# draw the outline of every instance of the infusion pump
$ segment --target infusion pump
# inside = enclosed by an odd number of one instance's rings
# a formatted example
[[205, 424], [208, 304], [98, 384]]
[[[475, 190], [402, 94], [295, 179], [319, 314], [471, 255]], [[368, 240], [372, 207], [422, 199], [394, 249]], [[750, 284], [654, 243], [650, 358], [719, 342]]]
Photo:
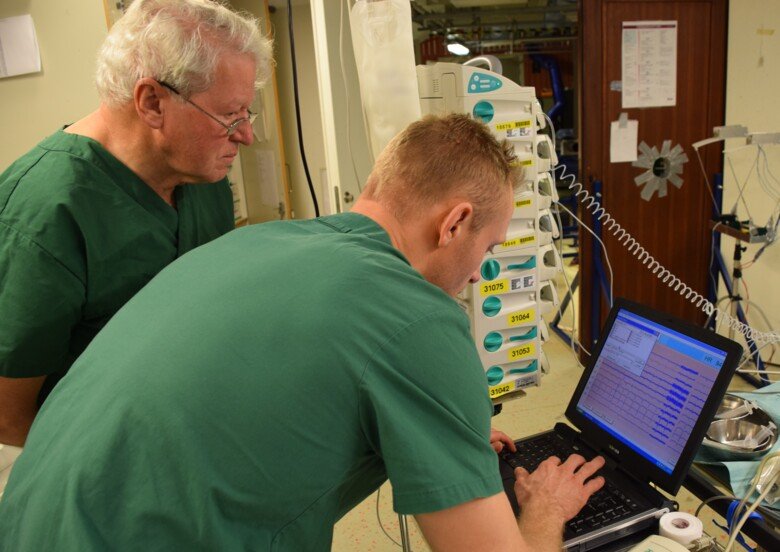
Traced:
[[515, 194], [515, 208], [505, 241], [482, 261], [480, 281], [467, 287], [462, 298], [470, 316], [472, 333], [484, 367], [491, 398], [496, 399], [541, 383], [541, 374], [549, 369], [542, 347], [548, 336], [547, 326], [542, 316], [556, 309], [558, 301], [554, 278], [561, 269], [561, 259], [552, 241], [560, 235], [550, 207], [558, 198], [551, 170], [558, 163], [549, 137], [537, 132], [547, 126], [533, 87], [522, 87], [501, 75], [478, 67], [447, 62], [416, 67], [422, 114], [467, 113], [486, 124], [497, 138], [507, 140], [512, 144], [523, 171], [523, 179]]

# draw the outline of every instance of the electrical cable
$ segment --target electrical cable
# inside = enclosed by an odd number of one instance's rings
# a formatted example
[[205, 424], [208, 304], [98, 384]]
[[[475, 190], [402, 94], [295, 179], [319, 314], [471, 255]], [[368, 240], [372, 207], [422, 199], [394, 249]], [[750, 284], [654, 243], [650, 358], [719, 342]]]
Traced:
[[708, 265], [708, 272], [709, 276], [712, 286], [713, 293], [717, 293], [718, 284], [717, 280], [717, 276], [713, 274], [713, 267], [715, 260], [715, 249], [716, 251], [714, 235], [717, 230], [718, 226], [724, 225], [719, 220], [713, 227], [711, 231], [710, 246], [710, 259]]
[[[758, 145], [759, 148], [764, 158], [766, 170], [774, 182], [780, 187], [780, 180], [773, 174], [769, 165], [768, 158], [766, 151], [762, 146]], [[780, 200], [780, 189], [777, 194]]]
[[[771, 351], [770, 360], [775, 354], [777, 347], [777, 343], [772, 342], [764, 343], [753, 351], [749, 351], [750, 347], [748, 346], [743, 354], [743, 360], [736, 370], [745, 373], [761, 373], [757, 370], [751, 371], [746, 371], [740, 370], [741, 366], [742, 366], [752, 359], [753, 355], [758, 352], [766, 346], [771, 344]], [[765, 313], [758, 304], [752, 301], [747, 301], [760, 316], [763, 320], [767, 328], [771, 329], [771, 324]], [[719, 308], [720, 304], [726, 301], [735, 301], [729, 294], [718, 299], [716, 303], [716, 308]], [[705, 322], [704, 327], [708, 327], [712, 319], [712, 315], [710, 315]], [[719, 322], [715, 328], [716, 333], [719, 328]], [[763, 364], [769, 364], [766, 360]], [[745, 313], [747, 316], [747, 311]]]
[[718, 216], [722, 215], [721, 214], [710, 183], [707, 174], [704, 164], [699, 152], [698, 148], [694, 146], [694, 149], [704, 176], [707, 190], [708, 191], [713, 203], [713, 206]]
[[[775, 177], [771, 170], [766, 152], [761, 144], [755, 144], [757, 148], [756, 153], [756, 158], [746, 176], [743, 184], [741, 184], [736, 174], [730, 154], [751, 147], [749, 144], [732, 150], [724, 150], [724, 156], [727, 161], [733, 177], [739, 189], [739, 194], [731, 211], [731, 215], [736, 215], [738, 203], [742, 200], [750, 223], [753, 224], [753, 218], [744, 196], [744, 192], [754, 169], [761, 188], [770, 198], [775, 200], [775, 206], [766, 225], [767, 229], [772, 226], [772, 220], [776, 221], [771, 235], [776, 235], [780, 222], [780, 189], [775, 190], [775, 184], [780, 185], [780, 181]], [[757, 251], [752, 260], [747, 266], [751, 266], [775, 240], [773, 236]], [[762, 160], [765, 174], [761, 175]]]
[[[759, 344], [780, 342], [780, 335], [772, 329], [766, 332], [757, 330], [733, 318], [729, 313], [722, 311], [663, 266], [601, 206], [600, 202], [577, 181], [574, 175], [566, 173], [565, 165], [560, 164], [553, 168], [555, 175], [560, 168], [560, 180], [569, 182], [568, 188], [591, 215], [601, 222], [603, 227], [610, 231], [620, 244], [639, 260], [653, 275], [711, 317], [714, 316], [717, 323], [724, 322], [729, 328], [742, 334], [747, 339]], [[589, 227], [564, 206], [558, 203], [563, 208], [601, 243], [610, 272], [610, 279], [612, 274], [604, 244]], [[545, 115], [553, 133], [555, 128], [551, 120]], [[737, 179], [729, 157], [730, 168]], [[610, 280], [610, 294], [612, 297], [612, 280]], [[752, 166], [747, 178], [753, 171]], [[744, 185], [740, 190], [741, 198]]]
[[734, 496], [726, 495], [716, 495], [706, 499], [701, 502], [695, 511], [694, 516], [698, 517], [702, 509], [707, 505], [717, 500], [722, 500], [720, 499], [726, 500], [733, 501], [735, 500]]
[[[755, 168], [757, 177], [764, 192], [772, 198], [780, 198], [775, 191], [771, 180], [778, 182], [771, 171], [765, 151], [761, 144], [757, 144], [756, 159], [750, 169], [744, 183], [740, 184], [730, 156], [732, 152], [741, 150], [749, 146], [745, 146], [732, 150], [724, 150], [731, 172], [739, 190], [739, 194], [732, 209], [731, 213], [735, 215], [740, 198], [752, 223], [752, 218], [744, 196], [744, 191], [747, 185], [747, 181]], [[711, 240], [709, 268], [709, 275], [713, 288], [717, 290], [717, 281], [712, 271], [715, 255], [715, 240]], [[694, 148], [707, 185], [708, 190], [718, 213], [717, 204], [716, 204], [698, 148]], [[771, 244], [773, 240], [764, 244], [756, 253], [753, 259], [741, 266], [743, 271], [751, 267], [758, 259], [766, 248]], [[749, 292], [743, 276], [743, 285], [745, 289], [747, 304], [744, 315], [747, 316], [750, 305], [757, 307], [753, 302], [749, 301]], [[761, 174], [761, 160], [764, 160], [764, 170], [769, 177]], [[763, 317], [770, 332], [774, 332], [764, 314]], [[716, 232], [721, 222], [717, 222], [711, 231]], [[780, 205], [779, 200], [774, 210], [777, 210]], [[709, 325], [711, 319], [710, 315], [706, 325]], [[773, 218], [771, 218], [767, 226], [771, 225]], [[773, 343], [772, 355], [776, 349]], [[776, 220], [780, 224], [780, 217]]]
[[741, 367], [753, 360], [753, 356], [757, 354], [765, 347], [769, 345], [775, 345], [772, 343], [764, 343], [755, 349], [755, 351], [746, 351], [743, 355], [743, 359], [735, 370], [740, 373], [753, 374], [780, 374], [780, 371], [776, 371], [763, 369], [760, 370], [756, 369], [744, 369]]
[[[769, 459], [780, 456], [780, 452], [775, 452], [767, 455], [761, 460], [753, 478], [749, 489], [745, 495], [741, 500], [734, 512], [734, 516], [741, 512], [750, 497], [756, 489], [759, 483], [760, 475], [762, 473], [764, 465], [766, 464]], [[731, 534], [735, 539], [739, 529], [730, 532]], [[772, 485], [767, 485], [767, 489], [771, 489]], [[759, 503], [764, 498], [762, 497], [756, 502]], [[728, 551], [728, 545], [726, 549]], [[741, 529], [741, 524], [739, 528]]]
[[[570, 340], [570, 346], [576, 362], [579, 367], [584, 368], [579, 358], [575, 345], [590, 357], [590, 353], [575, 336], [577, 335], [577, 325], [576, 310], [574, 298], [574, 291], [563, 266], [561, 266], [562, 275], [568, 291], [568, 294], [571, 298], [570, 304], [572, 315], [572, 330]], [[563, 225], [560, 210], [560, 202], [554, 202], [555, 209], [553, 210], [560, 233], [560, 237], [557, 241], [557, 248], [562, 265], [563, 265]], [[548, 122], [551, 136], [552, 150], [556, 152], [556, 143], [555, 128], [553, 123], [549, 116], [545, 113], [544, 115]], [[557, 313], [560, 321], [565, 313], [562, 311], [563, 305], [563, 301], [559, 305]]]
[[665, 284], [689, 301], [708, 315], [714, 315], [716, 321], [725, 323], [733, 330], [743, 334], [746, 338], [758, 343], [770, 342], [775, 343], [780, 342], [780, 334], [773, 331], [759, 331], [731, 317], [729, 313], [719, 310], [703, 296], [694, 290], [662, 265], [602, 207], [599, 201], [579, 183], [574, 175], [566, 174], [565, 166], [557, 165], [561, 170], [561, 179], [570, 179], [568, 188], [573, 191], [575, 196], [592, 215], [633, 255], [654, 275]]
[[[583, 368], [583, 366], [579, 359], [575, 345], [589, 356], [590, 354], [576, 337], [577, 332], [576, 311], [574, 297], [574, 291], [562, 265], [562, 275], [571, 299], [568, 304], [571, 306], [572, 330], [570, 340], [570, 347], [578, 367]], [[563, 226], [558, 203], [556, 201], [554, 212], [559, 228], [562, 229]], [[562, 264], [563, 266], [563, 234], [561, 229], [561, 236], [557, 247]], [[564, 315], [563, 308], [563, 301], [559, 305], [557, 313], [560, 321]]]
[[[726, 296], [722, 297], [716, 301], [715, 308], [719, 308], [721, 303], [728, 300], [731, 300], [731, 296]], [[713, 320], [714, 314], [708, 315], [708, 317], [703, 327], [708, 327]], [[716, 324], [714, 329], [717, 334], [719, 329], [720, 321], [716, 321]]]
[[288, 16], [288, 25], [292, 63], [293, 84], [294, 92], [294, 100], [299, 148], [305, 173], [315, 212], [315, 218], [320, 216], [319, 206], [309, 170], [304, 147], [300, 110], [298, 83], [294, 39], [293, 22], [292, 5], [291, 0], [287, 0]]
[[[754, 369], [741, 369], [736, 371], [739, 373], [746, 374], [760, 374], [762, 375], [766, 374], [773, 375], [780, 375], [780, 370], [770, 370], [760, 369], [762, 370]], [[773, 381], [768, 378], [765, 378], [767, 382], [776, 384], [777, 380]]]
[[[765, 149], [761, 145], [757, 145], [759, 161], [757, 167], [757, 174], [759, 177], [759, 181], [762, 187], [767, 194], [768, 195], [777, 201], [780, 197], [772, 181], [773, 180], [777, 183], [777, 179], [771, 171]], [[766, 174], [761, 177], [761, 165], [760, 160], [763, 160], [764, 169]], [[768, 179], [766, 175], [770, 175]]]
[[745, 179], [744, 184], [740, 185], [740, 182], [737, 176], [731, 159], [730, 152], [724, 151], [724, 155], [729, 165], [731, 172], [739, 191], [739, 193], [730, 212], [732, 214], [736, 214], [739, 201], [742, 200], [743, 205], [744, 205], [749, 219], [753, 220], [746, 202], [744, 198], [744, 189], [746, 188], [749, 178], [757, 164], [757, 159], [752, 165]]
[[[724, 552], [730, 552], [740, 531], [751, 515], [759, 506], [766, 496], [771, 492], [773, 487], [780, 478], [780, 472], [777, 472], [765, 485], [765, 489], [760, 493], [758, 497], [741, 517], [738, 522], [730, 532], [729, 539], [724, 549]], [[766, 459], [777, 456], [777, 453], [767, 456], [759, 467], [759, 472]], [[746, 501], [743, 500], [735, 512], [739, 512], [744, 505]], [[750, 492], [747, 496], [750, 496], [758, 484], [754, 484]]]
[[404, 548], [401, 544], [394, 539], [392, 537], [385, 529], [381, 520], [380, 513], [379, 505], [380, 499], [381, 487], [377, 488], [376, 509], [376, 513], [377, 521], [382, 531], [388, 539], [394, 543], [397, 547]]
[[602, 248], [609, 273], [609, 277], [610, 297], [608, 298], [610, 306], [612, 305], [612, 298], [614, 297], [613, 290], [613, 285], [614, 277], [612, 268], [609, 259], [606, 247], [604, 243], [592, 229], [588, 227], [585, 223], [567, 208], [559, 203], [559, 206], [563, 209], [573, 218], [580, 223], [585, 230], [586, 230], [598, 241]]
[[[777, 233], [780, 226], [780, 211], [773, 229], [773, 235], [772, 239], [767, 241], [756, 253], [751, 261], [750, 260], [749, 267], [756, 262], [766, 249], [768, 247], [773, 244], [776, 240]], [[770, 220], [771, 223], [771, 217]]]
[[[608, 299], [609, 304], [611, 307], [614, 296], [613, 289], [613, 273], [606, 247], [602, 240], [574, 214], [567, 208], [558, 202], [558, 205], [565, 210], [589, 232], [598, 240], [602, 247], [610, 275], [610, 293]], [[553, 137], [552, 140], [552, 147], [555, 152], [555, 127], [550, 117], [544, 112], [544, 116], [547, 121], [550, 128], [550, 132]], [[562, 171], [562, 179], [565, 172], [565, 165], [560, 164], [552, 168], [553, 175], [559, 166]], [[570, 185], [568, 189], [572, 189]]]

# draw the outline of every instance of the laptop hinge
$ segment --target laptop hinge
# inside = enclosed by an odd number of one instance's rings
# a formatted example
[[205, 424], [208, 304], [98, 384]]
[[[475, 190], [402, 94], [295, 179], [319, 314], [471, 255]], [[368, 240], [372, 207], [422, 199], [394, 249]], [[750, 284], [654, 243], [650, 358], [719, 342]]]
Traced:
[[590, 444], [585, 434], [565, 423], [559, 422], [555, 426], [555, 431], [563, 435], [567, 435], [571, 443], [577, 442], [583, 445], [591, 455], [599, 455], [605, 458], [605, 468], [611, 471], [619, 470], [620, 463], [615, 457], [612, 452], [602, 447], [595, 447]]

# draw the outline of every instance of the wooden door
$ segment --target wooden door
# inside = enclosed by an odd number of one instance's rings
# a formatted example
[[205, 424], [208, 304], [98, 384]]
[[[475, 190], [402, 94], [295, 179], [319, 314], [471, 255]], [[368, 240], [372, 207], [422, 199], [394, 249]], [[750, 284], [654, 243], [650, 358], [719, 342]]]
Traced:
[[[706, 295], [710, 249], [709, 221], [712, 215], [712, 201], [691, 143], [712, 136], [713, 126], [724, 125], [727, 0], [582, 0], [582, 93], [581, 180], [586, 189], [592, 191], [597, 181], [602, 183], [601, 203], [608, 213], [660, 263], [696, 292]], [[635, 21], [677, 21], [676, 106], [622, 109], [622, 61], [621, 52], [623, 23]], [[645, 171], [628, 163], [610, 163], [610, 123], [619, 119], [621, 111], [638, 122], [638, 141], [661, 149], [665, 139], [682, 147], [689, 160], [683, 167], [681, 189], [668, 184], [668, 194], [660, 199], [656, 193], [649, 202], [640, 198], [642, 188], [635, 184], [634, 178]], [[705, 319], [702, 312], [655, 276], [605, 228], [603, 237], [614, 274], [614, 295], [626, 297], [697, 323]], [[595, 339], [608, 309], [595, 274], [594, 247], [601, 247], [586, 233], [581, 231], [581, 257], [580, 323], [582, 343], [589, 349]], [[700, 152], [708, 175], [720, 172], [722, 163], [717, 148], [702, 148]], [[594, 221], [590, 212], [582, 212], [591, 227]], [[594, 325], [594, 309], [600, 310], [600, 317]]]

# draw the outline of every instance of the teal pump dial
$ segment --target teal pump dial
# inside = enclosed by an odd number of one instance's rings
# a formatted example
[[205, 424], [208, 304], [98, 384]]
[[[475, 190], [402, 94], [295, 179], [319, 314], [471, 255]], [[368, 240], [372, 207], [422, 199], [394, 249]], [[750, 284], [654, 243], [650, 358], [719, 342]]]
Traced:
[[482, 311], [486, 316], [491, 317], [495, 316], [501, 311], [502, 305], [500, 298], [495, 296], [491, 296], [486, 298], [482, 305]]
[[501, 334], [497, 332], [489, 332], [483, 340], [483, 344], [486, 350], [490, 352], [494, 352], [498, 350], [501, 346], [503, 344], [504, 340]]
[[500, 264], [496, 259], [490, 259], [483, 262], [481, 269], [481, 274], [484, 280], [494, 280], [499, 274], [501, 269]]

